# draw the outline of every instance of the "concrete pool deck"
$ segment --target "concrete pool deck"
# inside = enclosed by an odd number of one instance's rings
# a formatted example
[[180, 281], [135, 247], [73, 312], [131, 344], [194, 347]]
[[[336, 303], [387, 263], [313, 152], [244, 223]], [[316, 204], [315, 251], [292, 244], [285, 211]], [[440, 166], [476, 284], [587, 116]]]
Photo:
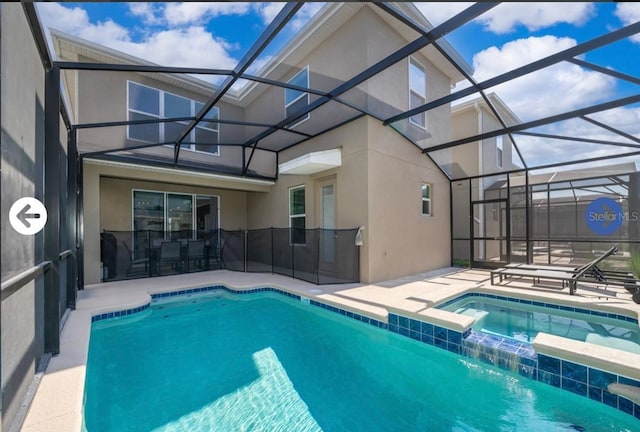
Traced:
[[[489, 271], [446, 268], [441, 270], [373, 284], [316, 285], [284, 276], [259, 273], [242, 273], [223, 270], [99, 284], [88, 286], [78, 293], [77, 308], [69, 314], [61, 334], [60, 354], [52, 358], [41, 378], [21, 430], [27, 432], [59, 432], [81, 431], [85, 374], [92, 315], [138, 307], [149, 303], [151, 294], [215, 285], [225, 285], [235, 290], [263, 287], [277, 288], [386, 322], [388, 311], [456, 329], [468, 327], [473, 321], [468, 317], [437, 309], [432, 306], [470, 291], [476, 291], [594, 309], [634, 317], [640, 316], [640, 305], [634, 303], [625, 290], [579, 285], [576, 295], [569, 296], [568, 289], [553, 286], [532, 288], [530, 282], [513, 279], [502, 285], [491, 285]], [[556, 356], [578, 363], [585, 363], [640, 381], [640, 355], [541, 333], [533, 345], [537, 351]]]

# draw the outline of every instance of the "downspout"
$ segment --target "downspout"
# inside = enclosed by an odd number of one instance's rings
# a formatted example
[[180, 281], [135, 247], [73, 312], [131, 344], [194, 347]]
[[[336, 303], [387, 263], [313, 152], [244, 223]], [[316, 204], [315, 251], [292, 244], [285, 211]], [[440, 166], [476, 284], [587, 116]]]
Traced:
[[[475, 102], [473, 106], [477, 114], [478, 135], [483, 134], [483, 120], [482, 111], [478, 102]], [[483, 175], [484, 171], [483, 150], [482, 139], [478, 143], [478, 160], [479, 174]], [[482, 207], [482, 212], [477, 216], [478, 232], [485, 236], [485, 222], [484, 207]], [[477, 252], [479, 260], [485, 258], [485, 240], [479, 240], [479, 247]], [[479, 179], [478, 201], [482, 201], [484, 198], [484, 178], [480, 177]]]

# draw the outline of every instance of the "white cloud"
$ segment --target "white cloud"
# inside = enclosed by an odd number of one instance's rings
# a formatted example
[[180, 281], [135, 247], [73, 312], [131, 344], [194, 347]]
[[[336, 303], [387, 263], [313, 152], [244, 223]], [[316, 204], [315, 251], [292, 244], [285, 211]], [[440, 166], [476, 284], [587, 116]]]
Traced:
[[[640, 3], [630, 2], [623, 2], [617, 4], [614, 14], [620, 19], [625, 26], [640, 21]], [[640, 43], [640, 34], [637, 34], [633, 36], [630, 38], [635, 42]]]
[[[580, 162], [588, 159], [607, 156], [628, 154], [637, 151], [632, 147], [627, 147], [553, 139], [516, 135], [515, 140], [529, 166], [533, 166], [559, 162]], [[575, 137], [608, 141], [619, 143], [636, 144], [635, 142], [581, 119], [571, 119], [562, 122], [538, 128], [534, 131], [569, 137]], [[636, 136], [640, 136], [640, 108], [620, 107], [614, 109], [590, 115], [588, 117], [625, 132]], [[620, 163], [632, 161], [640, 162], [640, 157], [635, 156], [631, 158], [613, 159], [606, 163]], [[603, 163], [593, 163], [588, 164], [595, 167]]]
[[184, 2], [180, 3], [166, 3], [164, 11], [164, 16], [168, 24], [175, 25], [196, 24], [201, 23], [207, 19], [216, 17], [222, 15], [246, 15], [250, 10], [251, 3], [239, 2], [214, 2], [210, 3], [194, 2]]
[[160, 24], [164, 21], [159, 15], [160, 11], [160, 6], [154, 3], [146, 2], [133, 2], [131, 3], [127, 3], [127, 5], [131, 14], [142, 19], [143, 23], [147, 25], [155, 25]]
[[[184, 66], [233, 69], [237, 62], [229, 53], [230, 44], [223, 40], [216, 38], [202, 26], [193, 26], [154, 32], [147, 35], [140, 41], [133, 41], [129, 30], [110, 20], [96, 23], [91, 22], [86, 11], [79, 7], [68, 7], [55, 3], [39, 3], [38, 10], [45, 27], [51, 27], [59, 30], [158, 64], [170, 66]], [[145, 12], [140, 8], [139, 13]]]
[[[615, 79], [599, 73], [586, 70], [576, 65], [565, 63], [560, 63], [555, 65], [523, 76], [490, 89], [489, 91], [495, 91], [523, 121], [535, 119], [583, 107], [611, 96], [615, 89]], [[553, 36], [523, 38], [509, 42], [501, 47], [491, 47], [476, 54], [473, 59], [476, 80], [480, 82], [518, 67], [527, 64], [576, 45], [576, 41], [569, 38], [560, 38]]]
[[195, 26], [185, 28], [160, 31], [149, 36], [141, 42], [114, 41], [111, 46], [118, 50], [129, 53], [134, 56], [146, 59], [159, 64], [171, 66], [183, 66], [187, 65], [192, 67], [233, 69], [238, 62], [228, 54], [229, 44], [222, 40], [216, 39], [203, 26]]
[[474, 3], [472, 2], [414, 2], [414, 4], [433, 26], [437, 26], [462, 11], [466, 9]]
[[[487, 90], [491, 92], [495, 91], [520, 118], [524, 122], [542, 118], [597, 104], [615, 98], [617, 81], [613, 78], [566, 62], [562, 62]], [[513, 40], [500, 47], [491, 47], [474, 55], [475, 78], [479, 82], [577, 45], [574, 39], [549, 36]], [[516, 136], [516, 141], [527, 162], [530, 166], [565, 161], [578, 161], [594, 157], [632, 152], [633, 148], [628, 148], [531, 137]], [[535, 131], [558, 135], [624, 142], [632, 142], [583, 120], [570, 120], [541, 127]], [[622, 107], [589, 116], [604, 123], [640, 137], [640, 108]]]
[[[504, 2], [481, 15], [475, 21], [483, 24], [486, 30], [500, 34], [513, 31], [517, 26], [521, 25], [532, 31], [552, 26], [561, 23], [567, 23], [575, 25], [581, 25], [594, 15], [595, 9], [592, 3], [537, 2], [517, 3]], [[472, 5], [472, 2], [452, 2], [448, 3], [432, 2], [413, 3], [433, 25], [437, 26]]]
[[476, 19], [485, 25], [486, 29], [499, 34], [511, 32], [519, 25], [526, 27], [529, 31], [534, 31], [561, 23], [566, 23], [580, 26], [587, 22], [595, 13], [594, 5], [590, 3], [576, 3], [554, 2], [543, 3], [539, 2], [517, 3], [504, 2]]
[[291, 22], [292, 28], [295, 32], [296, 31], [303, 27], [325, 4], [320, 2], [312, 2], [308, 3], [305, 3], [303, 7], [299, 9], [294, 17]]
[[255, 9], [258, 13], [262, 19], [263, 23], [268, 24], [274, 19], [286, 3], [282, 2], [261, 2], [254, 4]]
[[51, 27], [73, 35], [99, 43], [104, 40], [113, 41], [129, 41], [129, 34], [128, 30], [109, 19], [105, 21], [92, 24], [86, 11], [79, 7], [66, 7], [56, 3], [38, 3], [38, 9], [40, 17], [43, 21], [45, 27]]
[[[293, 30], [296, 31], [303, 27], [326, 3], [320, 2], [310, 2], [304, 4], [297, 12], [291, 20], [290, 25]], [[263, 2], [259, 3], [253, 3], [254, 9], [260, 16], [264, 24], [267, 25], [271, 23], [284, 6], [287, 3], [279, 2]]]

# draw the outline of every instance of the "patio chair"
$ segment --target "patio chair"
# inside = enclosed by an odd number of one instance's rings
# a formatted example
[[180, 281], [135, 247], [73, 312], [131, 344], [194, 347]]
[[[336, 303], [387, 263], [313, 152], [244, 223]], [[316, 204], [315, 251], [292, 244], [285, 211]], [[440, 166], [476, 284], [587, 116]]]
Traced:
[[586, 264], [579, 266], [561, 266], [545, 265], [527, 264], [517, 263], [504, 266], [511, 269], [516, 268], [530, 270], [556, 271], [568, 273], [579, 273], [584, 269], [588, 270], [583, 275], [584, 278], [591, 278], [600, 281], [609, 276], [613, 276], [619, 272], [614, 272], [600, 269], [597, 265], [605, 259], [617, 253], [617, 247], [614, 246], [609, 249]]
[[123, 241], [122, 243], [127, 253], [129, 259], [128, 266], [126, 272], [126, 276], [128, 277], [134, 274], [148, 273], [149, 261], [148, 257], [135, 259], [132, 252], [127, 243]]
[[163, 241], [160, 246], [160, 250], [158, 260], [158, 274], [161, 274], [163, 264], [168, 264], [170, 268], [179, 272], [182, 270], [182, 266], [181, 243], [177, 241]]
[[540, 280], [553, 280], [561, 282], [563, 288], [568, 286], [570, 294], [573, 295], [577, 289], [577, 281], [594, 282], [601, 276], [602, 271], [597, 268], [597, 264], [608, 257], [616, 253], [617, 249], [615, 246], [585, 265], [575, 268], [567, 268], [559, 270], [550, 266], [520, 265], [501, 268], [491, 271], [491, 284], [494, 285], [496, 274], [501, 282], [507, 278], [514, 276], [524, 278], [532, 278], [534, 285], [540, 283]]
[[187, 251], [185, 259], [187, 266], [187, 272], [191, 271], [191, 262], [200, 269], [204, 268], [203, 264], [206, 260], [205, 251], [205, 240], [189, 240], [187, 243]]
[[208, 261], [214, 261], [219, 269], [224, 268], [224, 262], [223, 255], [224, 249], [226, 242], [225, 238], [220, 239], [219, 247], [216, 246], [210, 247], [209, 252]]

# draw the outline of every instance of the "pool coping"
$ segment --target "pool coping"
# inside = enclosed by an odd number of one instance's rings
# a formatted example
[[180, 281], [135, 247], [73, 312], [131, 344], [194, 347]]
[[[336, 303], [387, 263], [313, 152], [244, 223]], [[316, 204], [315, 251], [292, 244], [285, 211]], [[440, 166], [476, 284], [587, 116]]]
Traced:
[[[99, 288], [91, 288], [79, 293], [78, 306], [70, 315], [61, 336], [61, 355], [52, 359], [41, 381], [22, 428], [24, 432], [43, 431], [82, 431], [84, 385], [91, 323], [96, 321], [96, 315], [106, 318], [125, 315], [129, 315], [147, 309], [153, 296], [187, 294], [209, 286], [221, 286], [232, 292], [245, 293], [260, 290], [276, 290], [306, 299], [312, 304], [343, 315], [394, 331], [389, 323], [389, 317], [396, 315], [422, 322], [426, 321], [451, 331], [452, 338], [457, 333], [465, 336], [473, 323], [473, 318], [434, 308], [433, 306], [472, 291], [527, 298], [552, 300], [560, 303], [573, 304], [582, 302], [578, 297], [565, 298], [560, 294], [554, 296], [520, 289], [486, 286], [481, 283], [469, 286], [454, 293], [445, 295], [421, 308], [414, 307], [415, 302], [398, 302], [394, 305], [367, 304], [354, 297], [345, 299], [341, 296], [344, 291], [365, 289], [376, 285], [355, 284], [348, 286], [341, 286], [334, 292], [317, 292], [317, 286], [273, 275], [261, 275], [262, 283], [257, 283], [254, 278], [244, 278], [233, 272], [227, 273], [233, 273], [232, 284], [224, 273], [211, 273], [211, 281], [179, 286], [170, 284], [159, 288], [157, 279], [149, 283], [142, 283], [131, 289], [124, 283], [110, 291]], [[587, 360], [615, 368], [613, 372], [640, 381], [640, 355], [628, 353], [633, 361], [624, 365], [611, 361], [612, 349], [572, 340], [565, 349], [560, 348], [568, 340], [563, 337], [560, 345], [557, 340], [541, 337], [536, 339], [534, 347], [540, 353], [553, 355], [582, 364]], [[606, 310], [639, 314], [640, 308], [631, 310], [617, 305], [598, 305]], [[398, 326], [395, 332], [409, 337], [414, 336], [409, 328], [404, 335]], [[619, 357], [621, 351], [613, 350], [614, 356]], [[594, 305], [586, 300], [585, 304]], [[444, 340], [436, 338], [434, 342]]]

